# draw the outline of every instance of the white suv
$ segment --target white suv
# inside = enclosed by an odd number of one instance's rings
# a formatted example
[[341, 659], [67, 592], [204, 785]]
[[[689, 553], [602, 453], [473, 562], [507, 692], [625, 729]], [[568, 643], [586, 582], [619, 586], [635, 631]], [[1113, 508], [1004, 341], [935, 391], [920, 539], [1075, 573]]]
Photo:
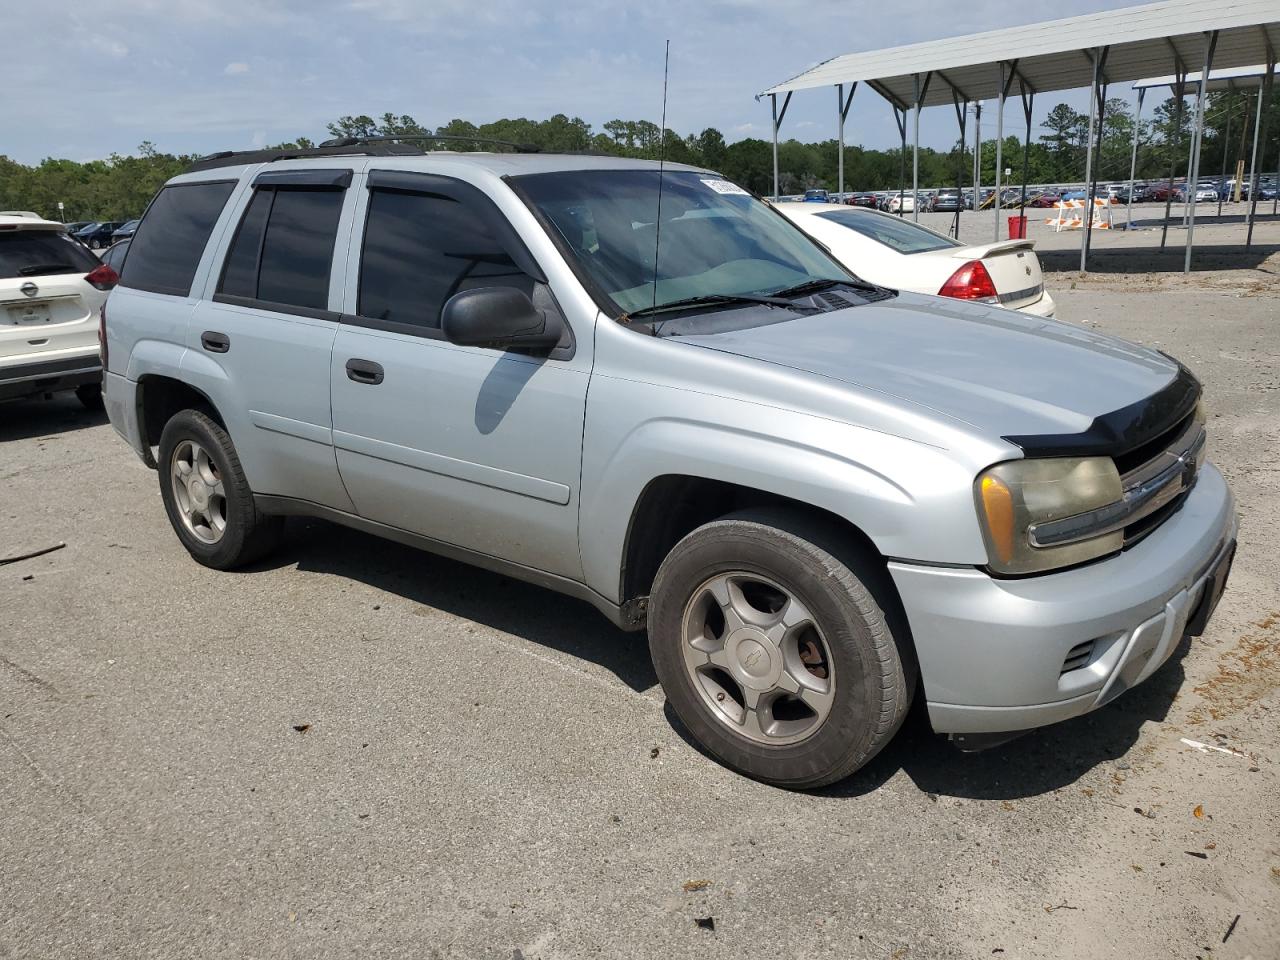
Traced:
[[102, 405], [98, 329], [101, 309], [118, 275], [67, 234], [64, 225], [25, 211], [4, 211], [0, 213], [0, 401], [73, 389], [86, 408], [97, 409]]

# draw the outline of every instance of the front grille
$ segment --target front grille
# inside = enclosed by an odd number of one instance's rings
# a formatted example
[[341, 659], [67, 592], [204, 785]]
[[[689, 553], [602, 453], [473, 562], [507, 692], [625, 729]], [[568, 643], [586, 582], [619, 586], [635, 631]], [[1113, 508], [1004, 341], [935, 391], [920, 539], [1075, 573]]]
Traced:
[[[1152, 498], [1159, 505], [1140, 512], [1123, 529], [1124, 547], [1132, 546], [1154, 531], [1182, 506], [1196, 481], [1205, 443], [1205, 430], [1192, 413], [1164, 434], [1116, 461], [1122, 472], [1122, 484], [1127, 494], [1147, 484], [1159, 482], [1161, 477], [1166, 478], [1162, 490]], [[1134, 459], [1136, 455], [1146, 455], [1126, 472], [1120, 464]]]
[[1123, 476], [1143, 466], [1172, 446], [1193, 421], [1195, 415], [1193, 410], [1165, 431], [1145, 443], [1114, 458], [1118, 470]]

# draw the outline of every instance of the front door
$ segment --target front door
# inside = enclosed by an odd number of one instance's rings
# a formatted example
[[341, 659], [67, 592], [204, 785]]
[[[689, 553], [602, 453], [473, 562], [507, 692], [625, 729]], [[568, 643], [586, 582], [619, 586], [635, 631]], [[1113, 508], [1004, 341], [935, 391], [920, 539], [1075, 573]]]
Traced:
[[342, 479], [360, 516], [474, 551], [570, 578], [581, 578], [577, 531], [580, 460], [589, 358], [568, 340], [548, 357], [453, 345], [439, 331], [442, 306], [455, 292], [486, 286], [517, 286], [545, 309], [559, 309], [537, 266], [492, 201], [469, 184], [427, 174], [398, 174], [381, 178], [373, 172], [366, 187], [363, 237], [357, 287], [335, 338], [331, 373], [335, 449]]

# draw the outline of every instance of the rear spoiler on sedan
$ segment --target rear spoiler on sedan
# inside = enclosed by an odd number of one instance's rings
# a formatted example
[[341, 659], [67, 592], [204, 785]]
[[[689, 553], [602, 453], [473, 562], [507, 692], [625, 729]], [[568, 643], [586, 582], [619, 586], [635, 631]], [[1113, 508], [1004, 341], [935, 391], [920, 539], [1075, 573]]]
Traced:
[[952, 256], [959, 259], [969, 260], [985, 258], [994, 254], [1001, 254], [1020, 249], [1034, 249], [1036, 241], [1031, 239], [1017, 239], [1015, 240], [998, 241], [986, 244], [968, 245], [956, 248]]

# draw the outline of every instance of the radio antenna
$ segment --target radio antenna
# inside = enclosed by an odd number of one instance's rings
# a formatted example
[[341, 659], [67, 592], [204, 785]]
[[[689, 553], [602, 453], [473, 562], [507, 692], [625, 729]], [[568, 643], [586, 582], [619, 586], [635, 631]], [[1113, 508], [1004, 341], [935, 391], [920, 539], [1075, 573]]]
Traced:
[[663, 184], [664, 180], [666, 117], [669, 65], [669, 50], [670, 42], [668, 38], [665, 42], [662, 111], [662, 116], [659, 132], [660, 141], [659, 164], [659, 178], [657, 204], [657, 214], [655, 224], [655, 245], [654, 266], [652, 288], [652, 305], [656, 307], [657, 295], [659, 249], [661, 225], [661, 215]]

